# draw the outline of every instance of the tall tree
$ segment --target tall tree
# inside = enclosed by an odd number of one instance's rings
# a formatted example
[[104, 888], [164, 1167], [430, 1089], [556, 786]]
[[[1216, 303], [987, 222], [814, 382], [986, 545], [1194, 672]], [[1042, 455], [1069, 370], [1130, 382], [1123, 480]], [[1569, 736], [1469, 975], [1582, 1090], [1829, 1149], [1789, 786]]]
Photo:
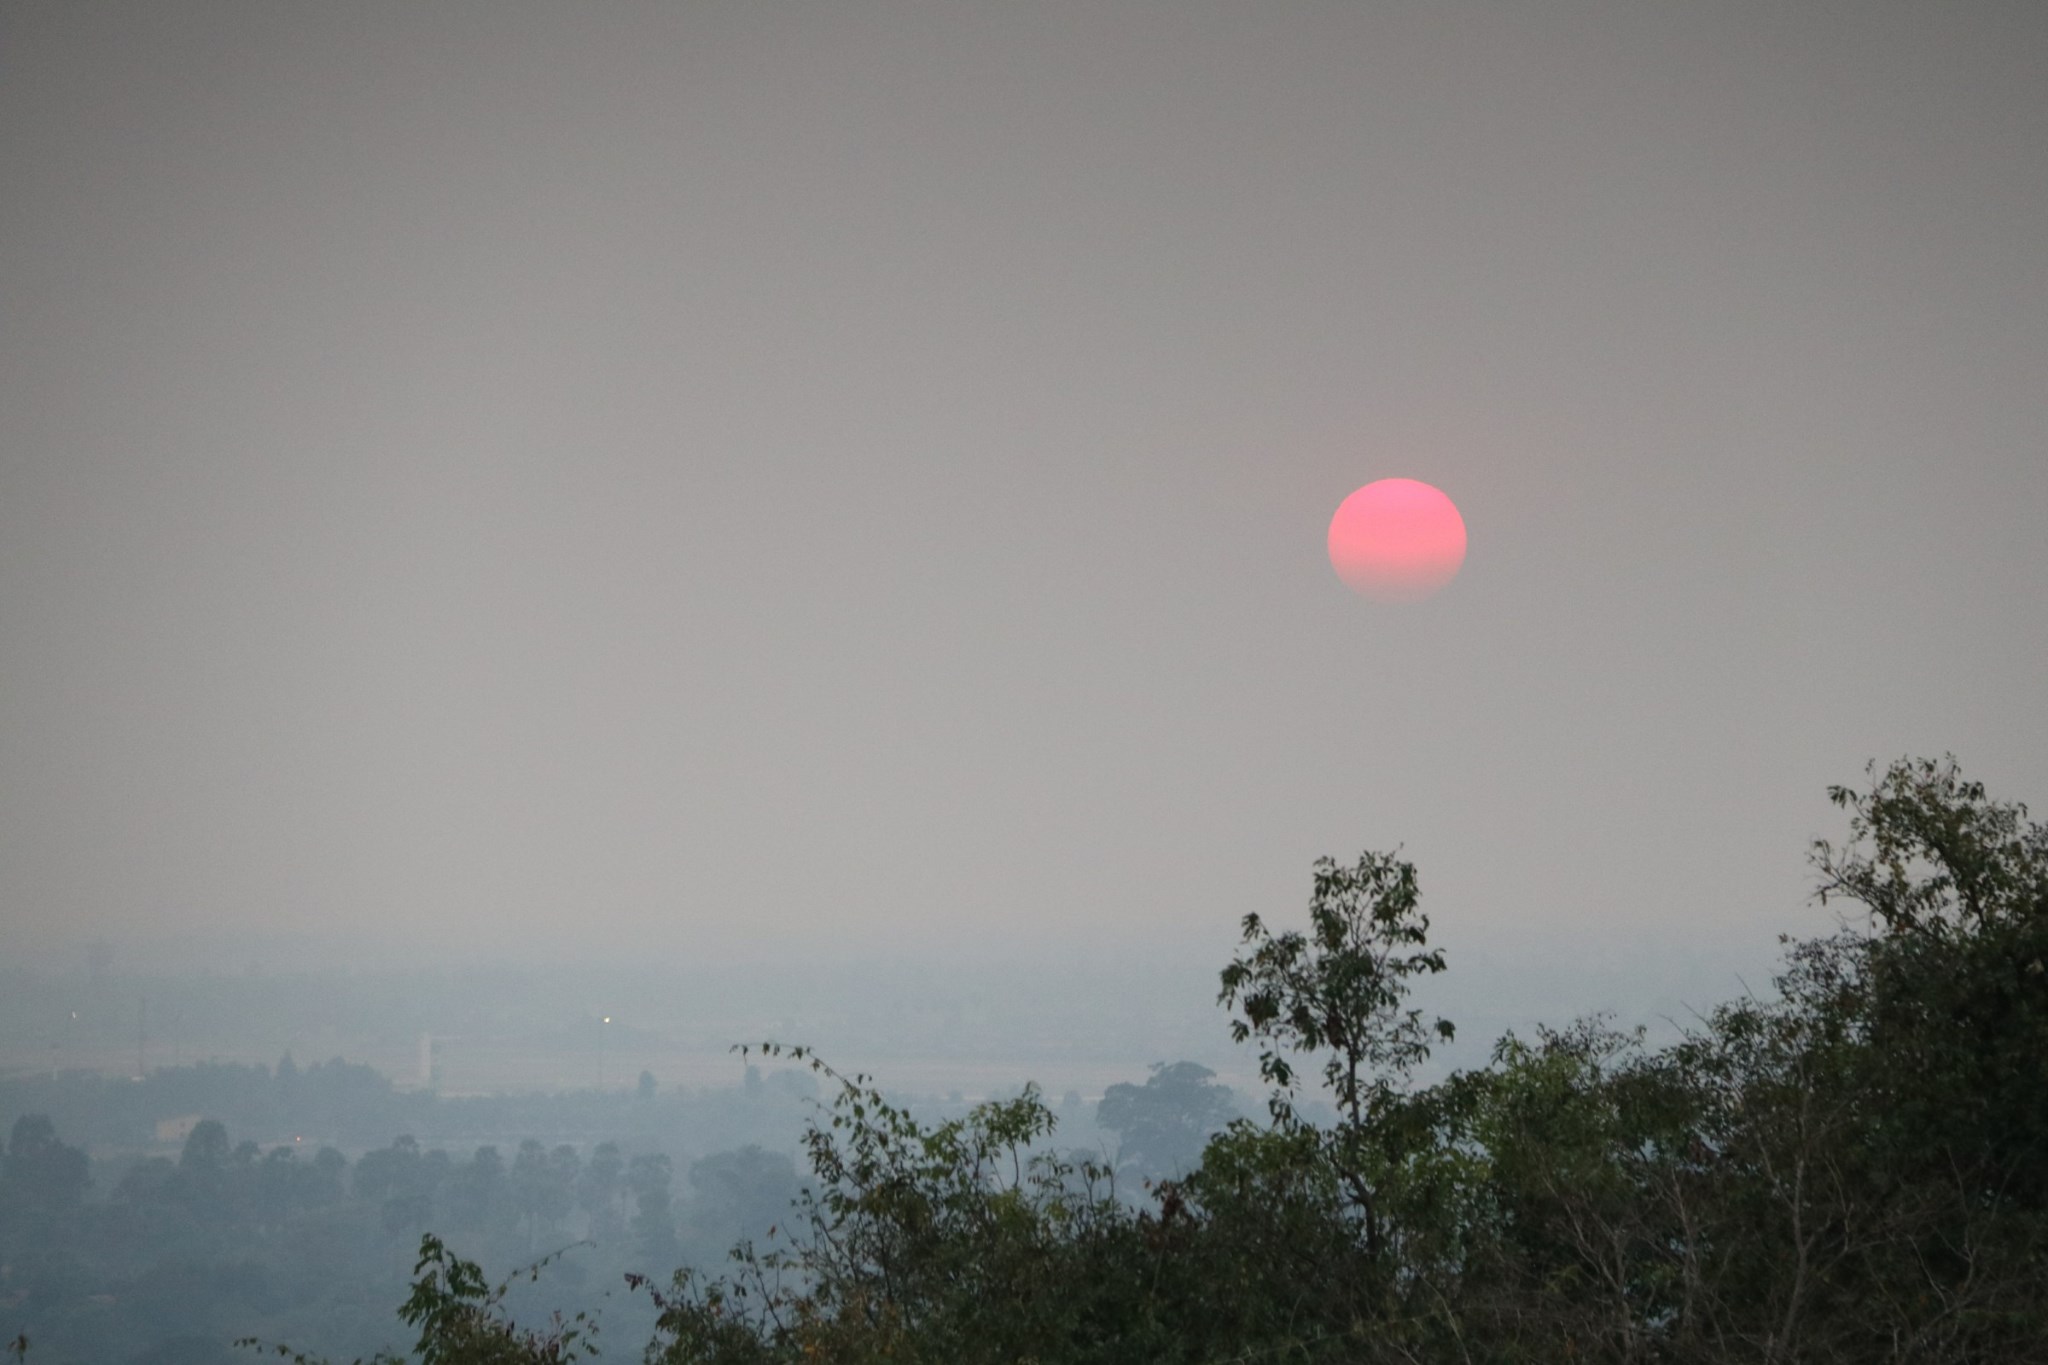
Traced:
[[1274, 1087], [1270, 1107], [1275, 1123], [1299, 1127], [1297, 1055], [1320, 1055], [1322, 1079], [1340, 1120], [1328, 1139], [1328, 1152], [1358, 1211], [1368, 1254], [1378, 1257], [1386, 1243], [1381, 1190], [1390, 1165], [1399, 1161], [1397, 1120], [1409, 1075], [1429, 1056], [1431, 1039], [1452, 1039], [1455, 1027], [1446, 1019], [1429, 1020], [1406, 1003], [1412, 979], [1445, 970], [1444, 954], [1427, 945], [1429, 921], [1420, 909], [1415, 867], [1393, 854], [1367, 852], [1349, 867], [1326, 858], [1315, 863], [1307, 932], [1273, 932], [1255, 912], [1242, 920], [1243, 953], [1222, 970], [1219, 1002], [1239, 1012], [1230, 1029], [1237, 1042], [1257, 1040], [1260, 1074]]

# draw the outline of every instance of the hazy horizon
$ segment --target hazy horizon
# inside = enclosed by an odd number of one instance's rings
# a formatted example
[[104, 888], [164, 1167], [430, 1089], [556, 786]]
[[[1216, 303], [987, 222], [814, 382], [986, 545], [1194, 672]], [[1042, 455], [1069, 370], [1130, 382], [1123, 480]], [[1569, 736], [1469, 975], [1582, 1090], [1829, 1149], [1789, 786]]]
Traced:
[[[773, 990], [778, 968], [857, 989], [863, 964], [1025, 1005], [1111, 977], [1137, 1013], [1202, 1018], [1243, 913], [1299, 920], [1314, 858], [1402, 847], [1452, 965], [1444, 995], [1483, 1020], [1704, 1005], [1767, 979], [1779, 934], [1824, 932], [1804, 857], [1842, 827], [1824, 789], [1902, 754], [1954, 754], [1999, 796], [2048, 803], [2048, 537], [2048, 7], [2017, 4], [1421, 5], [287, 5], [0, 5], [0, 788], [0, 961], [74, 971], [90, 941], [113, 943], [121, 972], [217, 953], [223, 970], [545, 968], [719, 971]], [[1323, 555], [1329, 517], [1353, 488], [1388, 475], [1428, 480], [1455, 498], [1471, 534], [1463, 571], [1431, 600], [1390, 608], [1347, 593]]]

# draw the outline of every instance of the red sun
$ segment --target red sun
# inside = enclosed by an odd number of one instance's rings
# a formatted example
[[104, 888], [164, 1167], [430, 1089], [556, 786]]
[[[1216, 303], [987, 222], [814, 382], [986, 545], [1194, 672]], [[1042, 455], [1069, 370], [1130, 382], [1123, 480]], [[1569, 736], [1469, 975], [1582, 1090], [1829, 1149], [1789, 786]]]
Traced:
[[1392, 602], [1416, 601], [1434, 594], [1456, 575], [1465, 557], [1467, 538], [1463, 519], [1451, 499], [1433, 485], [1406, 478], [1387, 478], [1367, 484], [1345, 498], [1332, 519], [1328, 534], [1328, 553], [1335, 572], [1354, 591], [1373, 600]]

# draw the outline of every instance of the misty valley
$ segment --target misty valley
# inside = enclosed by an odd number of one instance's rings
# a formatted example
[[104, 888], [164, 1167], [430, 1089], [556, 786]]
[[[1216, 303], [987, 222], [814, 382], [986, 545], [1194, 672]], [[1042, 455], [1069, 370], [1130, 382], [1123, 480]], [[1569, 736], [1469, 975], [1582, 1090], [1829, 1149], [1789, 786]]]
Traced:
[[[345, 1359], [404, 1345], [391, 1307], [403, 1297], [421, 1234], [438, 1232], [499, 1276], [559, 1252], [511, 1300], [530, 1314], [600, 1312], [610, 1336], [645, 1339], [655, 1324], [652, 1300], [625, 1292], [626, 1273], [723, 1264], [733, 1246], [786, 1225], [803, 1178], [796, 1158], [804, 1125], [818, 1111], [819, 1081], [808, 1068], [725, 1059], [726, 1084], [661, 1086], [649, 1070], [610, 1088], [449, 1096], [434, 1087], [432, 1036], [421, 1035], [419, 1069], [402, 1085], [373, 1067], [336, 1058], [303, 1066], [288, 1054], [274, 1064], [203, 1061], [110, 1075], [82, 1067], [0, 1071], [0, 1132], [9, 1133], [0, 1183], [0, 1322], [36, 1344], [34, 1360], [190, 1362], [241, 1359], [227, 1343], [250, 1334]], [[1117, 1168], [1126, 1193], [1194, 1164], [1203, 1140], [1241, 1112], [1235, 1097], [1206, 1068], [1183, 1061], [1087, 1101], [1070, 1089], [1057, 1104], [1061, 1141]], [[36, 979], [16, 976], [11, 1010], [73, 1017], [63, 1003], [109, 1004], [134, 994], [135, 981]], [[512, 1073], [570, 1065], [595, 1077], [597, 1043], [574, 1027]], [[891, 1098], [934, 1121], [966, 1114], [973, 1100], [954, 1092]], [[380, 987], [327, 982], [336, 1001]]]

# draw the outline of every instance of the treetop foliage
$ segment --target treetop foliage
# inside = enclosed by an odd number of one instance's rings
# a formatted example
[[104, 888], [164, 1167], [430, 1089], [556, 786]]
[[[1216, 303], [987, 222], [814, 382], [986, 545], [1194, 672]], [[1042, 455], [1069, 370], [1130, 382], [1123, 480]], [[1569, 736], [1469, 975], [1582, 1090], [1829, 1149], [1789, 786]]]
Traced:
[[1828, 788], [1829, 800], [1850, 812], [1850, 843], [1839, 851], [1826, 840], [1816, 842], [1814, 861], [1822, 876], [1818, 897], [1844, 896], [1860, 904], [1892, 931], [1940, 934], [1976, 924], [2020, 924], [2041, 919], [2048, 904], [2048, 825], [2029, 821], [2026, 805], [1990, 800], [1982, 783], [1964, 779], [1952, 755], [1939, 760], [1902, 759], [1881, 773], [1870, 765], [1871, 785], [1862, 792], [1840, 785]]

